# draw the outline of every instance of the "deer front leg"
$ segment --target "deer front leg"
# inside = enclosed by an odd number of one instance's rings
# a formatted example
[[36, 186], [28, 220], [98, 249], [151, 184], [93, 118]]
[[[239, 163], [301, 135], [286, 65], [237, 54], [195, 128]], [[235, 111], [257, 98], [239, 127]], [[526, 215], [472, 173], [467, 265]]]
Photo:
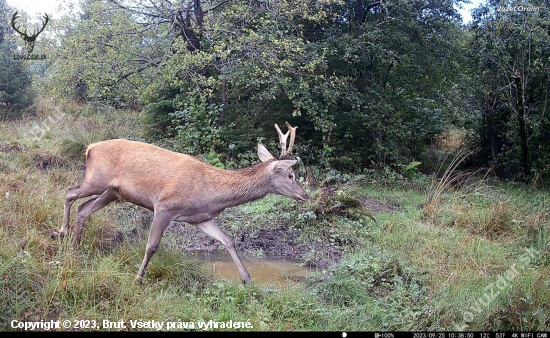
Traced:
[[97, 188], [84, 184], [80, 186], [76, 186], [68, 188], [64, 205], [64, 216], [62, 225], [59, 231], [52, 233], [52, 238], [62, 238], [66, 235], [69, 225], [70, 215], [70, 211], [71, 207], [76, 200], [87, 197], [100, 194], [104, 192], [105, 188], [97, 187]]
[[112, 189], [107, 189], [100, 195], [93, 197], [84, 203], [79, 206], [76, 220], [76, 224], [74, 230], [74, 244], [76, 245], [80, 244], [83, 225], [86, 219], [93, 213], [99, 210], [107, 205], [112, 202], [118, 199], [118, 198]]
[[211, 220], [196, 224], [195, 224], [199, 229], [211, 237], [221, 242], [227, 249], [232, 257], [233, 261], [237, 268], [242, 281], [245, 285], [249, 285], [251, 282], [250, 276], [237, 253], [234, 243], [233, 239], [223, 230], [219, 228], [214, 220]]
[[147, 266], [151, 258], [157, 250], [161, 239], [165, 230], [174, 218], [171, 212], [164, 210], [160, 210], [155, 208], [154, 216], [149, 236], [146, 250], [141, 266], [135, 279], [136, 283], [141, 283], [143, 279]]

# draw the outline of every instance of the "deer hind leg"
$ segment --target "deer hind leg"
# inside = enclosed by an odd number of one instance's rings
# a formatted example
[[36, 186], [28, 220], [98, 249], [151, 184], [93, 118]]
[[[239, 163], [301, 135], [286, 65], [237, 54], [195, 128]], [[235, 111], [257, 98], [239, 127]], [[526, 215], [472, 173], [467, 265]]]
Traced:
[[229, 252], [231, 256], [233, 261], [237, 268], [240, 276], [244, 284], [249, 285], [251, 282], [250, 276], [248, 272], [244, 266], [237, 252], [234, 244], [234, 240], [223, 230], [219, 228], [214, 220], [210, 220], [201, 223], [195, 224], [199, 229], [211, 237], [219, 241], [226, 247]]
[[68, 229], [70, 217], [70, 210], [73, 203], [78, 199], [100, 194], [106, 189], [104, 188], [94, 188], [83, 185], [68, 188], [64, 205], [64, 216], [62, 225], [59, 231], [53, 233], [51, 237], [55, 238], [59, 237], [63, 238], [65, 236]]
[[154, 216], [148, 240], [147, 246], [143, 260], [135, 280], [137, 283], [141, 283], [143, 279], [147, 266], [151, 258], [157, 250], [164, 232], [174, 217], [170, 212], [162, 210], [155, 209]]
[[107, 205], [112, 202], [118, 199], [113, 189], [107, 189], [100, 195], [93, 196], [93, 197], [79, 206], [78, 211], [74, 233], [74, 243], [79, 244], [81, 240], [81, 236], [83, 225], [86, 219], [93, 213], [99, 210]]

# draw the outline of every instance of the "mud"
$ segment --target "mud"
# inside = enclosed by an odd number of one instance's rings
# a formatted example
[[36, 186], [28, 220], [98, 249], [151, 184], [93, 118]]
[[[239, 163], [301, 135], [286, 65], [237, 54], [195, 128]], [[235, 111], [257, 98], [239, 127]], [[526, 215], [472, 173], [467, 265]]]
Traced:
[[[223, 222], [218, 225], [231, 235], [240, 254], [251, 257], [258, 256], [267, 256], [273, 258], [283, 258], [289, 261], [301, 263], [313, 268], [325, 268], [340, 261], [343, 254], [342, 251], [330, 245], [315, 240], [308, 243], [302, 243], [298, 241], [300, 235], [299, 231], [290, 228], [289, 224], [281, 224], [269, 229], [265, 228], [254, 229], [249, 227], [241, 228], [234, 230], [224, 227]], [[170, 233], [177, 233], [180, 238], [178, 241], [183, 248], [189, 251], [214, 252], [225, 252], [225, 248], [222, 244], [208, 236], [194, 226], [181, 222], [173, 222], [166, 231]]]
[[52, 168], [59, 168], [64, 166], [66, 161], [62, 158], [58, 156], [51, 154], [37, 154], [33, 157], [33, 161], [35, 165], [38, 169], [46, 171]]
[[[289, 222], [279, 218], [276, 224], [271, 223], [267, 220], [261, 222], [240, 227], [232, 227], [231, 223], [243, 217], [237, 209], [228, 209], [223, 212], [218, 219], [218, 225], [233, 238], [239, 254], [244, 258], [254, 259], [265, 257], [276, 260], [281, 259], [303, 265], [309, 268], [322, 269], [329, 267], [340, 261], [344, 253], [343, 248], [317, 240], [305, 240], [300, 238], [300, 230], [293, 228]], [[228, 252], [221, 243], [213, 239], [195, 227], [184, 222], [174, 221], [166, 230], [161, 245], [172, 245], [190, 253], [208, 253], [229, 256]], [[140, 227], [145, 230], [134, 229], [131, 233], [124, 234], [117, 232], [115, 240], [119, 242], [125, 241], [138, 242], [148, 235], [148, 230], [152, 221], [152, 212], [143, 209], [139, 218]], [[360, 197], [361, 206], [374, 214], [381, 212], [392, 212], [400, 209], [394, 205], [383, 203], [372, 197]]]

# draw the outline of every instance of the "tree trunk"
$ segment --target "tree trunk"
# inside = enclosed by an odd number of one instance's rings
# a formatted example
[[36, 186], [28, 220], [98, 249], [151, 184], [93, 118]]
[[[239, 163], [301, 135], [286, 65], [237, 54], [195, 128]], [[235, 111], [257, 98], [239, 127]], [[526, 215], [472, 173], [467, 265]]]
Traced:
[[498, 159], [499, 144], [497, 138], [497, 127], [495, 121], [495, 115], [496, 97], [494, 103], [491, 103], [491, 92], [484, 94], [483, 107], [483, 112], [484, 124], [486, 128], [485, 134], [484, 136], [489, 147], [491, 153], [491, 157], [494, 163], [497, 163]]
[[[175, 25], [179, 31], [177, 35], [183, 37], [187, 43], [187, 47], [188, 51], [192, 52], [200, 50], [200, 43], [203, 25], [204, 25], [204, 12], [200, 0], [195, 0], [193, 3], [193, 9], [195, 21], [195, 26], [193, 26], [191, 18], [191, 8], [182, 8], [178, 11], [178, 15], [175, 16]], [[184, 18], [183, 13], [186, 13]]]
[[517, 109], [518, 113], [517, 116], [519, 128], [519, 132], [521, 149], [521, 157], [520, 162], [523, 169], [523, 180], [527, 182], [530, 177], [530, 164], [528, 148], [527, 130], [525, 120], [525, 105], [523, 85], [523, 79], [519, 70], [517, 70], [514, 78], [516, 86], [517, 94]]

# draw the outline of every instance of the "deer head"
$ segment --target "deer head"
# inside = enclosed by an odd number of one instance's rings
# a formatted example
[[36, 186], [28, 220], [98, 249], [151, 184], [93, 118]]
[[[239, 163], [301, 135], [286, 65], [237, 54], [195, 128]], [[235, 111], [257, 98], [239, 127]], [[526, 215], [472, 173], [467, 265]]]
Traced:
[[[290, 197], [300, 202], [304, 202], [308, 200], [308, 197], [300, 183], [296, 179], [295, 174], [292, 168], [298, 161], [290, 159], [295, 139], [297, 127], [292, 127], [288, 122], [285, 123], [289, 131], [284, 135], [277, 124], [274, 125], [278, 133], [281, 149], [281, 155], [279, 156], [279, 160], [276, 160], [262, 144], [258, 144], [258, 156], [262, 162], [273, 161], [270, 168], [272, 172], [271, 177], [272, 184], [275, 193]], [[287, 149], [287, 139], [290, 134], [290, 143]]]
[[27, 29], [26, 29], [22, 32], [19, 27], [16, 26], [16, 21], [18, 16], [18, 12], [16, 11], [14, 15], [12, 17], [11, 23], [14, 30], [21, 35], [26, 44], [27, 52], [28, 54], [32, 53], [36, 39], [41, 32], [43, 31], [47, 24], [49, 20], [49, 18], [47, 14], [44, 15], [45, 22], [44, 20], [43, 25], [39, 30], [35, 30], [33, 34], [30, 37], [27, 33]]

